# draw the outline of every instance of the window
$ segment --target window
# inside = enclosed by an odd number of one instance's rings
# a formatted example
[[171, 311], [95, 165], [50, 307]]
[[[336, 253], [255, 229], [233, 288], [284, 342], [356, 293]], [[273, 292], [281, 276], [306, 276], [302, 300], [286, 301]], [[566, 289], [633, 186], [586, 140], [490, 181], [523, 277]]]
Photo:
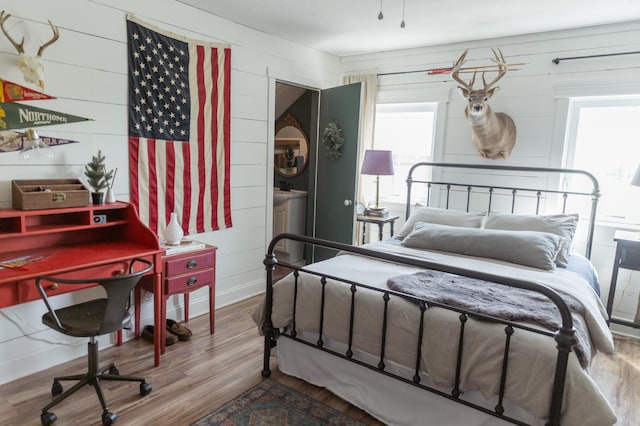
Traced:
[[[417, 162], [432, 161], [433, 143], [437, 103], [383, 103], [376, 106], [375, 130], [373, 144], [375, 149], [392, 151], [394, 164], [394, 176], [380, 176], [380, 198], [389, 201], [405, 202], [406, 193], [406, 180], [410, 167]], [[426, 176], [413, 176], [417, 178], [426, 178]]]
[[640, 209], [637, 202], [628, 201], [640, 199], [640, 189], [629, 184], [640, 162], [640, 97], [601, 97], [599, 98], [575, 98], [570, 100], [565, 167], [588, 170], [595, 175], [599, 182], [601, 194], [598, 217], [603, 220], [618, 221], [632, 223], [640, 223]]

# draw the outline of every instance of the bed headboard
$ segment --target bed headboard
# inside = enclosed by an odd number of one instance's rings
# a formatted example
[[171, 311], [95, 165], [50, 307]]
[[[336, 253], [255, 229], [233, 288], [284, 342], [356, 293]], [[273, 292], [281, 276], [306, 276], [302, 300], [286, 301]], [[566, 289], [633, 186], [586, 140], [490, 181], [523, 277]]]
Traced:
[[[415, 184], [424, 184], [423, 195], [426, 195], [426, 206], [434, 206], [448, 209], [451, 208], [489, 212], [497, 211], [530, 214], [571, 213], [567, 211], [569, 197], [578, 198], [587, 204], [588, 217], [585, 256], [589, 258], [591, 254], [597, 206], [600, 193], [598, 181], [592, 174], [584, 170], [572, 169], [448, 163], [422, 162], [413, 165], [409, 171], [407, 181], [406, 219], [413, 209], [412, 196]], [[431, 179], [416, 179], [414, 175], [425, 170], [430, 171]], [[579, 184], [567, 178], [571, 176], [581, 176]], [[521, 207], [530, 209], [522, 212]], [[530, 183], [539, 181], [540, 187], [536, 184]]]

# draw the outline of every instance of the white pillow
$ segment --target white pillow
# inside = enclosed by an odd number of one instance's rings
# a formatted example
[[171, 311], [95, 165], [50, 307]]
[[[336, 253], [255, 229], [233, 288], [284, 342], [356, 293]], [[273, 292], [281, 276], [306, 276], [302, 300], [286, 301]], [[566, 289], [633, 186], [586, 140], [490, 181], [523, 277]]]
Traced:
[[556, 261], [557, 266], [566, 267], [571, 251], [578, 222], [578, 214], [536, 215], [524, 215], [492, 213], [485, 218], [483, 227], [487, 229], [529, 231], [549, 232], [557, 235], [563, 238], [564, 242]]
[[403, 246], [435, 250], [500, 260], [546, 270], [555, 270], [555, 261], [562, 245], [563, 239], [557, 235], [552, 233], [533, 231], [507, 231], [459, 227], [418, 222], [411, 233], [401, 242]]
[[481, 228], [484, 215], [444, 209], [428, 207], [421, 207], [414, 210], [409, 217], [397, 235], [398, 238], [403, 239], [409, 235], [417, 222], [424, 222], [445, 225], [473, 228]]

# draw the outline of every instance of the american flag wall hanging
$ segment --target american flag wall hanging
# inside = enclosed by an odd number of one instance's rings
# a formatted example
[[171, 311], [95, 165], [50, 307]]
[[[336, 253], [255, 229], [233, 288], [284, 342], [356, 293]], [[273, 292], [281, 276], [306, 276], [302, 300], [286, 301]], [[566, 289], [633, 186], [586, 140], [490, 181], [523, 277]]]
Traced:
[[127, 16], [127, 30], [129, 65], [129, 157], [131, 177], [131, 202], [137, 207], [140, 217], [152, 230], [161, 235], [173, 212], [177, 213], [186, 235], [231, 227], [230, 182], [230, 95], [231, 51], [228, 45], [189, 40], [143, 23], [132, 16]]

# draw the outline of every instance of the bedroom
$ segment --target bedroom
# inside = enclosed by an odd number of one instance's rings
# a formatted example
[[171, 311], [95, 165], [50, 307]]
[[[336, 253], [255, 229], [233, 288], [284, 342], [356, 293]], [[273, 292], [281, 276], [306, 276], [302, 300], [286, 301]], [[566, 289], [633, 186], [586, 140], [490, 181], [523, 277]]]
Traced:
[[[343, 74], [360, 74], [372, 70], [380, 73], [398, 71], [398, 55], [402, 55], [402, 68], [410, 69], [449, 65], [467, 47], [480, 57], [491, 47], [500, 46], [506, 57], [517, 56], [529, 65], [501, 81], [501, 93], [493, 100], [496, 107], [507, 109], [517, 118], [523, 139], [518, 141], [511, 160], [516, 165], [561, 166], [565, 120], [561, 112], [569, 96], [601, 94], [593, 91], [613, 82], [614, 94], [639, 93], [638, 56], [616, 56], [606, 60], [574, 61], [553, 65], [551, 58], [638, 50], [639, 21], [532, 36], [522, 36], [343, 58], [258, 32], [174, 1], [154, 2], [92, 2], [66, 0], [55, 4], [36, 0], [20, 3], [5, 11], [20, 19], [11, 32], [34, 31], [42, 41], [49, 37], [48, 19], [61, 27], [63, 37], [43, 54], [46, 65], [46, 92], [55, 94], [59, 99], [47, 101], [46, 108], [91, 118], [95, 121], [52, 127], [46, 130], [53, 136], [78, 140], [78, 144], [55, 148], [57, 158], [52, 162], [41, 160], [24, 165], [15, 154], [0, 154], [2, 182], [0, 201], [3, 207], [11, 206], [10, 180], [82, 175], [82, 166], [97, 149], [103, 149], [112, 167], [127, 170], [126, 109], [126, 53], [125, 12], [131, 12], [155, 24], [194, 38], [231, 43], [233, 48], [232, 129], [232, 203], [233, 227], [202, 236], [204, 241], [218, 246], [217, 306], [224, 306], [263, 291], [265, 270], [261, 263], [271, 234], [271, 213], [269, 136], [274, 130], [274, 120], [268, 113], [275, 78], [311, 87], [329, 87], [340, 84]], [[6, 318], [2, 316], [0, 381], [4, 383], [84, 354], [84, 345], [60, 347], [30, 340]], [[468, 140], [462, 113], [465, 104], [451, 88], [454, 84], [437, 82], [423, 85], [406, 77], [394, 80], [389, 77], [379, 85], [420, 88], [414, 93], [430, 100], [444, 102], [448, 111], [440, 136], [457, 137], [458, 142], [443, 144], [436, 159], [449, 162], [470, 162], [479, 160]], [[4, 313], [30, 327], [26, 334], [42, 333], [41, 304], [34, 303], [3, 309]], [[596, 238], [596, 246], [604, 252], [598, 265], [604, 286], [608, 285], [613, 255], [613, 228], [604, 228]], [[23, 75], [15, 68], [16, 53], [4, 38], [1, 45], [2, 78], [20, 83]], [[192, 296], [192, 315], [207, 314], [207, 294], [199, 292]], [[123, 175], [114, 183], [117, 197], [125, 200], [129, 195], [128, 181]], [[179, 313], [181, 300], [172, 300], [168, 315]], [[151, 304], [146, 303], [142, 322], [151, 322]], [[26, 36], [27, 50], [37, 50], [38, 41]]]

